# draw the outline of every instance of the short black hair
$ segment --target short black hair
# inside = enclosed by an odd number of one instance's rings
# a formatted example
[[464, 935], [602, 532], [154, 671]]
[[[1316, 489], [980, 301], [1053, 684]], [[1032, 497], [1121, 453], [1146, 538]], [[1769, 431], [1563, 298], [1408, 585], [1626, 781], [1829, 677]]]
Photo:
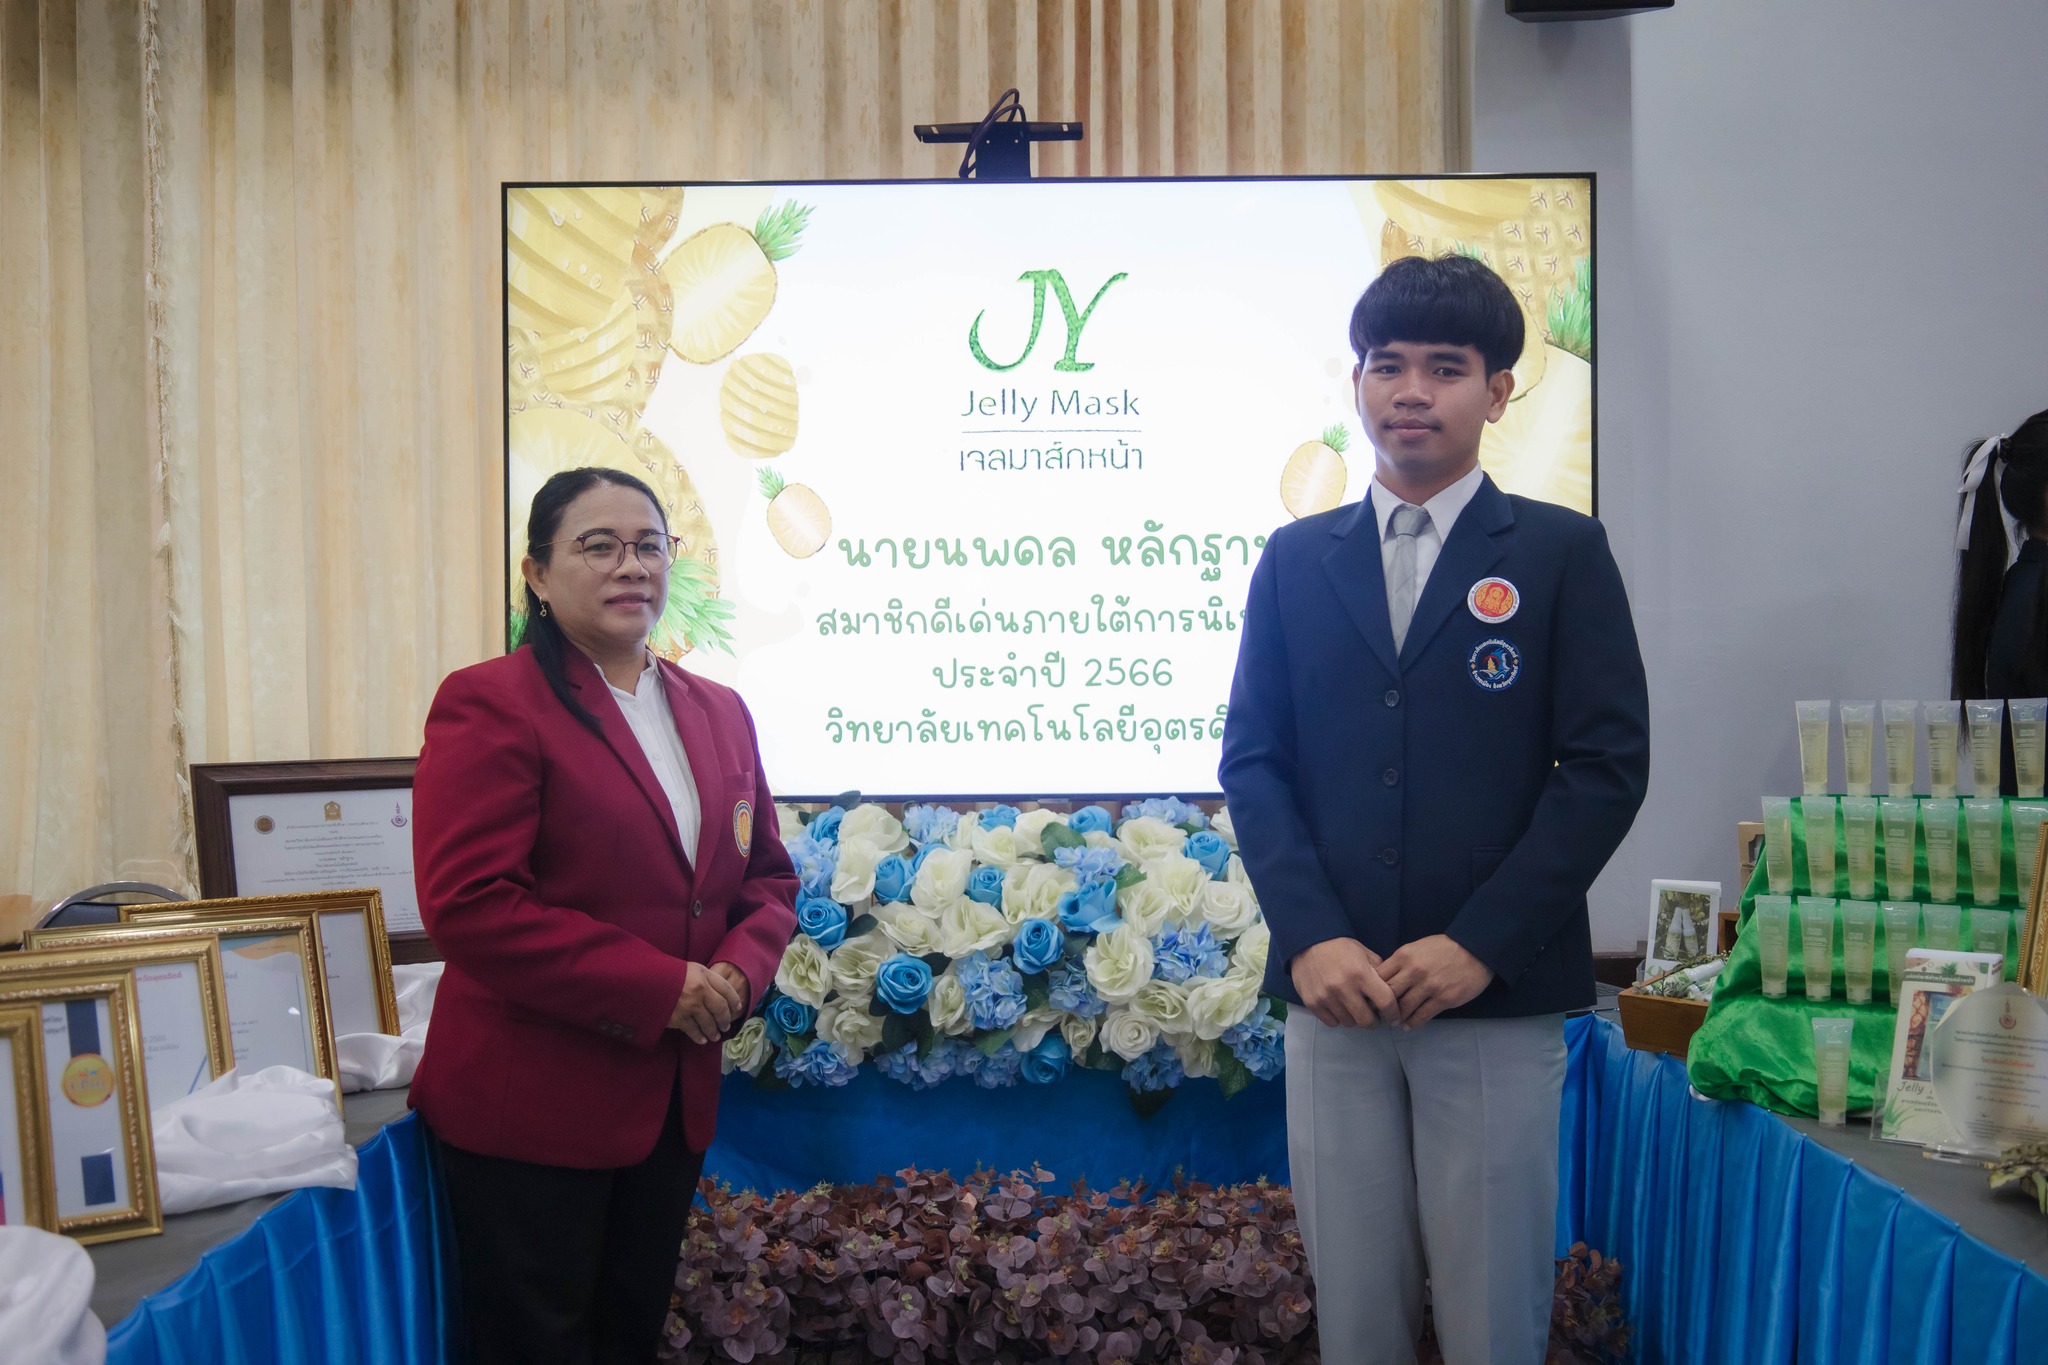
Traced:
[[1450, 253], [1437, 258], [1403, 257], [1387, 265], [1362, 294], [1352, 312], [1349, 342], [1362, 363], [1371, 349], [1395, 342], [1428, 343], [1474, 347], [1482, 354], [1488, 375], [1510, 368], [1523, 352], [1526, 325], [1520, 305], [1506, 282], [1480, 259]]

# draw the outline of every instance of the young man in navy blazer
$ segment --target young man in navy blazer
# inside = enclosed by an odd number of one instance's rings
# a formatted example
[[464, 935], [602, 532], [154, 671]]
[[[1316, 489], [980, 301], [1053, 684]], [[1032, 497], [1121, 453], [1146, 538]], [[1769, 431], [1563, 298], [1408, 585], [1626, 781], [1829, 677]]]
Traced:
[[1289, 1155], [1297, 1207], [1316, 1281], [1323, 1358], [1335, 1365], [1414, 1361], [1427, 1278], [1437, 1335], [1449, 1365], [1536, 1365], [1544, 1358], [1551, 1299], [1564, 1013], [1595, 1001], [1585, 892], [1633, 823], [1649, 773], [1647, 686], [1625, 591], [1600, 523], [1575, 511], [1503, 493], [1477, 466], [1483, 428], [1504, 414], [1524, 340], [1522, 312], [1504, 281], [1475, 259], [1392, 262], [1358, 301], [1351, 323], [1357, 410], [1378, 456], [1366, 499], [1289, 525], [1272, 536], [1252, 578], [1219, 771], [1245, 861], [1273, 935], [1267, 989], [1297, 1004], [1286, 1020]]

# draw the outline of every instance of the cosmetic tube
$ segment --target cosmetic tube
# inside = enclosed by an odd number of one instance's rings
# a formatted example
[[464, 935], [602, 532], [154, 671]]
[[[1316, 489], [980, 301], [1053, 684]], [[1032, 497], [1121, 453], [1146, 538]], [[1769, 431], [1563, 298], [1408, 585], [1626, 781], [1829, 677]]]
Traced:
[[1824, 793], [1828, 790], [1831, 701], [1797, 701], [1796, 710], [1802, 773], [1803, 793], [1809, 797]]
[[1973, 950], [1977, 952], [2005, 954], [2010, 933], [2011, 913], [2002, 909], [1974, 908], [1971, 915]]
[[1826, 1001], [1832, 998], [1833, 960], [1838, 903], [1831, 898], [1807, 897], [1797, 901], [1802, 950], [1802, 965], [1806, 998], [1810, 1001]]
[[1885, 748], [1889, 793], [1901, 797], [1913, 794], [1917, 775], [1918, 712], [1919, 704], [1915, 701], [1891, 700], [1882, 704], [1885, 733]]
[[1843, 817], [1843, 837], [1849, 894], [1852, 898], [1867, 899], [1875, 897], [1875, 848], [1878, 799], [1867, 796], [1842, 798], [1840, 804]]
[[2041, 798], [2044, 794], [2044, 782], [2048, 782], [2048, 698], [2011, 699], [2007, 704], [2013, 739], [2017, 793], [2020, 798]]
[[1764, 895], [1754, 898], [1753, 911], [1757, 926], [1762, 996], [1769, 998], [1784, 998], [1787, 994], [1790, 922], [1792, 901], [1789, 896]]
[[1812, 1022], [1814, 1032], [1818, 1095], [1817, 1104], [1819, 1123], [1828, 1126], [1844, 1126], [1846, 1117], [1848, 1080], [1853, 1029], [1853, 1020], [1846, 1018], [1814, 1018]]
[[1867, 796], [1871, 794], [1876, 706], [1872, 703], [1843, 702], [1840, 707], [1844, 757], [1845, 793], [1854, 796]]
[[1898, 1003], [1905, 964], [1905, 956], [1908, 950], [1918, 945], [1921, 910], [1918, 904], [1907, 902], [1886, 902], [1881, 907], [1886, 939], [1888, 996], [1894, 1004]]
[[1778, 895], [1790, 895], [1794, 890], [1794, 856], [1792, 810], [1792, 799], [1784, 797], [1766, 797], [1762, 800], [1765, 834], [1763, 851], [1770, 893]]
[[2002, 829], [2004, 808], [2002, 798], [1968, 800], [1964, 802], [1965, 822], [1969, 837], [1973, 903], [1979, 905], [1996, 905], [2001, 898]]
[[1999, 796], [2002, 782], [2002, 741], [2004, 706], [2003, 700], [1971, 700], [1966, 703], [1965, 710], [1968, 723], [1975, 795], [1982, 797]]
[[2016, 801], [2010, 806], [2015, 852], [2016, 877], [2022, 907], [2032, 906], [2035, 887], [2035, 872], [2043, 820], [2048, 817], [2048, 802]]
[[1852, 1003], [1868, 1003], [1871, 999], [1878, 907], [1873, 901], [1842, 901], [1841, 908], [1843, 957], [1846, 998]]
[[1956, 800], [1929, 798], [1921, 801], [1921, 822], [1926, 851], [1930, 900], [1942, 903], [1954, 903], [1957, 898], [1957, 828], [1958, 810]]
[[1960, 703], [1953, 701], [1931, 701], [1925, 704], [1929, 763], [1929, 795], [1939, 798], [1954, 798], [1957, 794], [1957, 770], [1960, 740]]
[[1924, 903], [1921, 908], [1924, 928], [1924, 943], [1927, 948], [1951, 952], [1960, 950], [1960, 906]]
[[1887, 895], [1894, 900], [1911, 900], [1915, 894], [1915, 856], [1917, 843], [1919, 805], [1914, 797], [1885, 798], [1881, 803], [1885, 848], [1886, 884]]
[[1830, 796], [1806, 796], [1801, 800], [1810, 895], [1829, 897], [1834, 896], [1836, 877], [1836, 824], [1837, 798]]

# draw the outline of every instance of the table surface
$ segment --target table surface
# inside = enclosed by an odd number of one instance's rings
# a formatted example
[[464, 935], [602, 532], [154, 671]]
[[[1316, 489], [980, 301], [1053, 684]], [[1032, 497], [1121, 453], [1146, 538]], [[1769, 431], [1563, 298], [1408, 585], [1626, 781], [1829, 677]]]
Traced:
[[[162, 1235], [104, 1243], [87, 1248], [97, 1271], [91, 1309], [109, 1329], [128, 1315], [142, 1298], [166, 1287], [194, 1268], [203, 1254], [249, 1227], [260, 1215], [293, 1192], [287, 1191], [166, 1218]], [[343, 1098], [345, 1135], [352, 1146], [362, 1147], [386, 1125], [406, 1116], [408, 1088], [353, 1093]]]

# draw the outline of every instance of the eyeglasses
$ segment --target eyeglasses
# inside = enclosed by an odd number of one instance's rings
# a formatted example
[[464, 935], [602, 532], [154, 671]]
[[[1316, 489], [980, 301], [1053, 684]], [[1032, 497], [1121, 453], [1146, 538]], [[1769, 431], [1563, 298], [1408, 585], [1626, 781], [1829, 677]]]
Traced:
[[[543, 548], [574, 543], [587, 566], [596, 573], [608, 574], [616, 571], [623, 563], [628, 542], [610, 530], [595, 530], [576, 537], [547, 543]], [[639, 563], [652, 573], [664, 572], [677, 556], [681, 542], [681, 537], [660, 533], [648, 533], [631, 543]]]

